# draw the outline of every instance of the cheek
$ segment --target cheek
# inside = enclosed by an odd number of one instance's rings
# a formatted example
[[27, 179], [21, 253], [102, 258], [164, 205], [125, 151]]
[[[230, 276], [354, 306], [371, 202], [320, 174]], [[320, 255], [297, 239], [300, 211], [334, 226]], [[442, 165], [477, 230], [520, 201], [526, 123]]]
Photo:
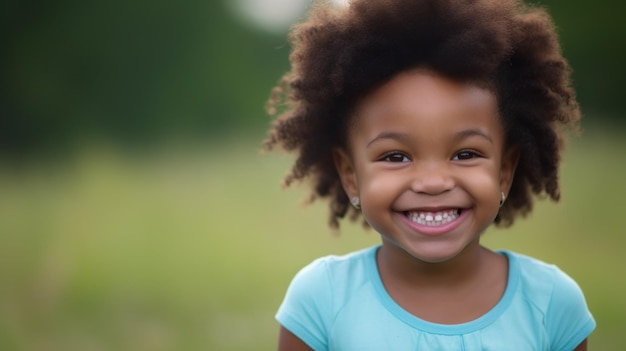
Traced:
[[392, 189], [395, 182], [394, 182], [392, 177], [378, 176], [376, 177], [372, 177], [364, 182], [364, 191], [372, 192], [377, 193], [385, 193]]
[[362, 178], [359, 179], [359, 189], [362, 202], [367, 202], [374, 206], [373, 202], [379, 205], [384, 205], [388, 206], [391, 201], [402, 191], [402, 182], [399, 178], [388, 172], [378, 172], [370, 170], [369, 172], [363, 174]]
[[468, 172], [463, 176], [462, 181], [472, 193], [474, 197], [483, 199], [489, 201], [497, 199], [499, 203], [500, 195], [500, 185], [498, 173], [494, 170], [484, 170], [480, 171]]

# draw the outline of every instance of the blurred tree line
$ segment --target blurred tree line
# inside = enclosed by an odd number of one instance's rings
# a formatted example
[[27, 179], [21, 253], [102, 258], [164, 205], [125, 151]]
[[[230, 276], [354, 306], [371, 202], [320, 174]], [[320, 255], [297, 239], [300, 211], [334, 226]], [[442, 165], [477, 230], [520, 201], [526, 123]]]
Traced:
[[[199, 1], [132, 0], [83, 1], [4, 0], [0, 6], [0, 154], [14, 156], [70, 148], [93, 137], [104, 137], [131, 144], [150, 142], [172, 136], [208, 139], [217, 134], [263, 129], [270, 123], [262, 108], [272, 86], [287, 69], [289, 48], [285, 32], [269, 34], [237, 19], [226, 5], [226, 0]], [[588, 123], [599, 120], [620, 125], [622, 113], [621, 83], [625, 76], [626, 49], [623, 38], [626, 26], [620, 17], [626, 12], [626, 2], [613, 0], [585, 1], [546, 0], [534, 2], [548, 7], [558, 26], [564, 52], [574, 69], [575, 86]]]

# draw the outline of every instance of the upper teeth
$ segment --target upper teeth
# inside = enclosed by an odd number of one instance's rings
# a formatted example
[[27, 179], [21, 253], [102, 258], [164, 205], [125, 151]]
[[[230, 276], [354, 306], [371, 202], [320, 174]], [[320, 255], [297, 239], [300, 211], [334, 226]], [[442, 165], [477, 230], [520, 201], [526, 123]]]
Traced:
[[423, 225], [436, 226], [444, 224], [450, 222], [459, 217], [460, 210], [446, 210], [448, 211], [432, 212], [420, 212], [412, 211], [407, 213], [407, 217], [411, 220], [415, 222]]

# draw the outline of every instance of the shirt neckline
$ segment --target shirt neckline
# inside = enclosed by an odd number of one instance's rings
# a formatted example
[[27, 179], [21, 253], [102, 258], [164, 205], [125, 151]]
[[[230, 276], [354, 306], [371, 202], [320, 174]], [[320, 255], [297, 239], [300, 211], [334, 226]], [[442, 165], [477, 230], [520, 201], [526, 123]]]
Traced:
[[380, 247], [379, 245], [372, 248], [368, 254], [367, 260], [367, 271], [373, 286], [383, 306], [397, 318], [408, 325], [414, 328], [428, 333], [450, 335], [468, 334], [483, 329], [494, 322], [501, 316], [511, 303], [517, 289], [520, 274], [517, 260], [508, 250], [497, 251], [508, 259], [508, 273], [507, 282], [504, 294], [493, 308], [479, 318], [465, 323], [457, 324], [443, 324], [433, 323], [422, 319], [412, 314], [404, 309], [393, 300], [384, 287], [376, 262], [376, 253]]

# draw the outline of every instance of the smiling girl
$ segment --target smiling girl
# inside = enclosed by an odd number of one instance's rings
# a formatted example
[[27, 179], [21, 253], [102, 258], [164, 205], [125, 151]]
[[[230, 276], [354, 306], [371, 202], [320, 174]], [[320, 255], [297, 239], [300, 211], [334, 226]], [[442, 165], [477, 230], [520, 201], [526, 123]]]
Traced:
[[330, 225], [337, 228], [340, 217], [363, 218], [381, 237], [382, 244], [343, 256], [327, 256], [314, 261], [296, 275], [276, 316], [281, 325], [278, 350], [587, 350], [587, 338], [596, 325], [577, 284], [557, 267], [517, 253], [505, 251], [494, 252], [480, 245], [481, 234], [492, 224], [506, 226], [532, 209], [533, 196], [545, 194], [556, 202], [559, 198], [558, 170], [562, 145], [561, 128], [576, 125], [580, 113], [569, 80], [569, 67], [561, 55], [551, 21], [544, 11], [512, 0], [393, 0], [389, 1], [355, 0], [343, 9], [319, 2], [313, 9], [308, 20], [295, 27], [291, 36], [294, 47], [291, 56], [292, 71], [283, 77], [270, 102], [270, 112], [286, 104], [265, 145], [268, 149], [278, 145], [298, 155], [286, 183], [306, 179], [313, 183], [313, 197], [330, 198]]

